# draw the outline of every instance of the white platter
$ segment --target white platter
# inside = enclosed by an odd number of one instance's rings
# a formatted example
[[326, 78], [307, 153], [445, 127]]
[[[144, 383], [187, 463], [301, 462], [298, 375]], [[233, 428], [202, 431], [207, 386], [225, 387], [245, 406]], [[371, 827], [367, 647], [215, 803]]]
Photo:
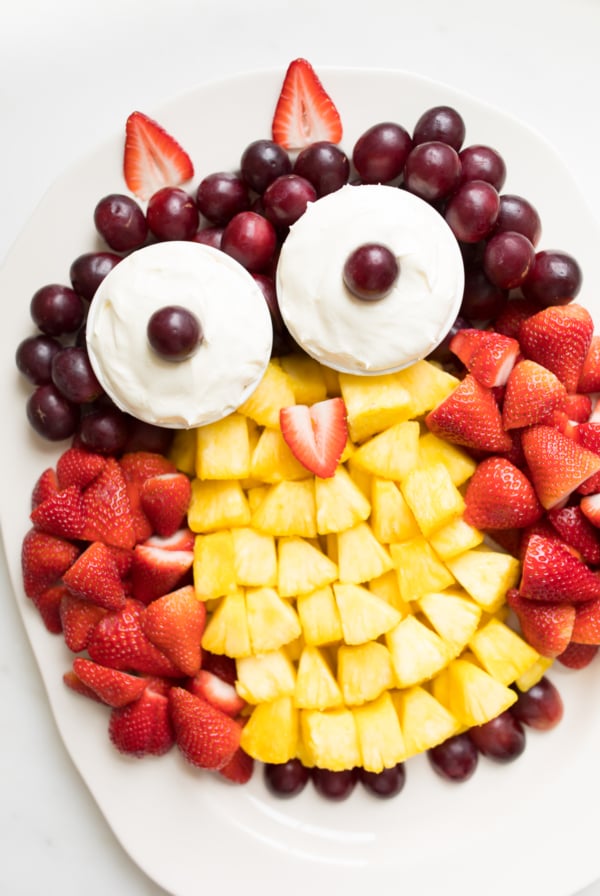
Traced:
[[[50, 282], [67, 282], [70, 263], [78, 254], [98, 247], [92, 221], [94, 205], [106, 193], [124, 191], [122, 164], [124, 122], [115, 122], [115, 136], [58, 181], [46, 195], [9, 254], [0, 275], [0, 293], [6, 308], [0, 338], [2, 346], [2, 399], [4, 483], [0, 495], [0, 515], [5, 550], [16, 599], [66, 749], [125, 850], [148, 876], [176, 896], [195, 896], [207, 882], [217, 883], [223, 894], [237, 893], [239, 885], [265, 896], [306, 894], [307, 888], [356, 896], [367, 888], [420, 896], [494, 896], [508, 892], [544, 892], [545, 896], [568, 896], [600, 876], [600, 857], [588, 810], [600, 797], [597, 756], [600, 749], [599, 666], [572, 674], [560, 668], [552, 673], [567, 705], [564, 720], [553, 733], [529, 734], [526, 752], [518, 761], [504, 766], [482, 761], [475, 776], [464, 785], [449, 785], [437, 779], [422, 756], [407, 763], [407, 784], [400, 797], [380, 802], [358, 789], [345, 804], [326, 803], [308, 787], [301, 796], [286, 802], [269, 797], [258, 773], [247, 787], [234, 787], [185, 765], [175, 750], [162, 759], [129, 760], [115, 752], [107, 739], [107, 709], [78, 697], [63, 687], [62, 676], [72, 659], [61, 638], [49, 635], [21, 587], [20, 545], [27, 528], [31, 485], [65, 446], [43, 442], [29, 430], [24, 408], [29, 389], [16, 370], [13, 357], [19, 341], [34, 331], [29, 316], [29, 301], [37, 287]], [[508, 177], [504, 191], [524, 195], [537, 206], [544, 224], [540, 248], [558, 248], [574, 253], [585, 272], [581, 300], [600, 321], [600, 272], [596, 260], [600, 229], [569, 173], [551, 148], [528, 128], [504, 114], [443, 85], [397, 71], [320, 69], [319, 73], [340, 112], [344, 126], [343, 146], [349, 153], [358, 135], [376, 121], [395, 120], [411, 130], [422, 111], [441, 102], [455, 106], [467, 121], [467, 143], [486, 143], [498, 148], [507, 163]], [[242, 151], [251, 140], [269, 136], [271, 119], [284, 71], [270, 71], [243, 75], [195, 89], [157, 109], [145, 109], [180, 141], [195, 161], [196, 181], [211, 171], [237, 167]]]

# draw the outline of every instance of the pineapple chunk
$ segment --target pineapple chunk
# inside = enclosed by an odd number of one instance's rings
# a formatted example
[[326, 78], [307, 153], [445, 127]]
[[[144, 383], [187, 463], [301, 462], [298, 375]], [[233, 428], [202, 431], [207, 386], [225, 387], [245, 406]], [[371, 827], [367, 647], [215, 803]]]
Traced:
[[464, 499], [452, 481], [444, 464], [435, 464], [430, 467], [417, 467], [408, 472], [401, 486], [402, 493], [418, 524], [423, 535], [428, 538], [434, 533], [461, 515], [465, 507]]
[[300, 714], [301, 737], [316, 767], [337, 771], [355, 768], [361, 764], [361, 756], [355, 719], [352, 712], [346, 708], [336, 708], [328, 711], [302, 710]]
[[277, 557], [274, 537], [257, 531], [249, 527], [242, 527], [231, 530], [235, 575], [238, 585], [253, 586], [275, 586], [277, 582]]
[[457, 658], [451, 662], [433, 682], [432, 693], [463, 726], [470, 727], [483, 724], [495, 718], [511, 706], [518, 699], [515, 691], [499, 682], [477, 665], [462, 658]]
[[376, 477], [372, 477], [371, 484], [371, 513], [370, 524], [374, 534], [379, 541], [384, 544], [404, 541], [420, 534], [418, 524], [401, 491], [394, 482]]
[[294, 597], [298, 595], [310, 593], [331, 583], [337, 579], [338, 574], [337, 565], [319, 549], [304, 539], [297, 537], [286, 537], [278, 540], [278, 589], [281, 597]]
[[252, 652], [249, 631], [245, 596], [242, 590], [222, 598], [208, 622], [203, 634], [201, 644], [204, 649], [213, 653], [226, 655], [233, 658], [250, 656]]
[[458, 732], [461, 726], [458, 720], [437, 700], [426, 690], [418, 685], [404, 690], [392, 692], [391, 696], [400, 721], [400, 726], [404, 736], [407, 757], [421, 753], [441, 743]]
[[532, 666], [524, 673], [516, 679], [515, 684], [521, 692], [527, 691], [534, 685], [538, 683], [555, 661], [551, 658], [540, 656], [534, 665]]
[[357, 705], [376, 699], [384, 691], [394, 686], [395, 680], [390, 653], [384, 645], [376, 641], [371, 641], [358, 645], [341, 645], [338, 650], [337, 657], [337, 678], [346, 705]]
[[462, 586], [481, 607], [491, 613], [496, 612], [504, 603], [506, 592], [517, 585], [520, 575], [520, 562], [510, 555], [498, 552], [483, 545], [446, 561], [447, 567]]
[[283, 696], [293, 696], [295, 692], [296, 680], [296, 672], [293, 664], [284, 649], [281, 649], [236, 659], [237, 678], [236, 683], [236, 689], [238, 693], [247, 703], [254, 704], [269, 702]]
[[476, 468], [476, 461], [466, 453], [463, 449], [440, 438], [430, 431], [422, 435], [419, 442], [419, 466], [430, 466], [435, 463], [441, 463], [446, 467], [455, 486], [459, 486], [465, 483], [473, 474]]
[[391, 544], [389, 549], [393, 563], [396, 568], [401, 597], [405, 601], [415, 601], [428, 592], [441, 591], [455, 583], [454, 577], [449, 570], [439, 559], [424, 537], [420, 536], [408, 541], [397, 544]]
[[196, 468], [195, 464], [196, 458], [196, 429], [180, 429], [175, 431], [168, 455], [169, 460], [177, 467], [177, 469], [191, 477], [195, 476]]
[[294, 607], [287, 601], [283, 600], [275, 589], [267, 587], [249, 588], [246, 593], [246, 601], [249, 636], [253, 654], [275, 650], [299, 637], [301, 633], [301, 625]]
[[277, 536], [299, 536], [307, 538], [317, 537], [315, 490], [314, 477], [297, 481], [283, 481], [271, 486], [264, 499], [252, 514], [252, 525], [259, 530]]
[[337, 534], [337, 559], [339, 570], [339, 578], [341, 582], [357, 584], [368, 581], [379, 576], [393, 568], [393, 562], [386, 548], [377, 540], [370, 527], [365, 521]]
[[249, 509], [252, 516], [266, 496], [269, 490], [269, 485], [253, 485], [246, 490]]
[[355, 485], [362, 491], [366, 498], [370, 500], [371, 495], [372, 481], [372, 475], [361, 467], [353, 462], [353, 456], [355, 452], [353, 452], [348, 459], [346, 465], [348, 471]]
[[237, 413], [232, 413], [219, 420], [197, 428], [196, 475], [201, 479], [227, 480], [242, 479], [250, 475], [250, 442], [247, 418]]
[[333, 588], [334, 594], [340, 616], [344, 642], [351, 645], [360, 644], [370, 641], [375, 640], [398, 624], [402, 615], [394, 608], [361, 585], [334, 583]]
[[411, 398], [410, 417], [419, 417], [435, 407], [453, 391], [459, 383], [458, 379], [431, 362], [424, 360], [420, 360], [400, 371], [395, 375], [398, 381], [410, 394]]
[[459, 589], [450, 589], [445, 591], [429, 593], [419, 599], [419, 607], [435, 630], [446, 643], [452, 657], [458, 656], [476, 631], [482, 615], [481, 607]]
[[196, 593], [200, 599], [205, 600], [223, 596], [237, 590], [237, 584], [233, 540], [231, 530], [227, 529], [219, 531], [196, 536], [194, 546], [193, 574]]
[[365, 442], [355, 451], [352, 457], [353, 464], [362, 468], [372, 474], [386, 479], [402, 481], [410, 470], [417, 465], [419, 458], [419, 441], [420, 427], [418, 421], [408, 420], [392, 426]]
[[250, 476], [257, 480], [268, 483], [275, 483], [287, 480], [295, 480], [309, 478], [312, 474], [294, 456], [279, 429], [273, 429], [265, 428], [260, 435], [251, 457], [250, 468]]
[[483, 668], [497, 680], [506, 685], [511, 684], [522, 675], [532, 668], [539, 658], [539, 654], [513, 630], [499, 620], [492, 618], [471, 637], [469, 644], [470, 648], [481, 664]]
[[264, 702], [257, 705], [242, 730], [240, 744], [243, 750], [257, 760], [266, 763], [283, 764], [296, 756], [298, 747], [299, 722], [298, 711], [294, 705], [292, 697], [284, 696], [269, 702]]
[[306, 644], [317, 646], [334, 643], [342, 640], [343, 634], [340, 616], [331, 585], [326, 585], [307, 594], [298, 595], [297, 602], [297, 609], [301, 623]]
[[302, 652], [298, 664], [295, 694], [295, 703], [298, 708], [323, 710], [343, 706], [343, 700], [341, 691], [324, 654], [318, 647], [307, 645]]
[[280, 357], [281, 367], [288, 376], [294, 392], [295, 403], [300, 404], [311, 405], [324, 400], [328, 396], [327, 383], [323, 368], [316, 360], [305, 354], [293, 353]]
[[403, 600], [401, 596], [397, 575], [395, 570], [391, 570], [369, 581], [368, 587], [371, 592], [384, 600], [398, 610], [403, 617], [412, 612], [411, 604]]
[[238, 480], [225, 481], [206, 481], [195, 479], [191, 484], [192, 491], [190, 504], [188, 510], [188, 525], [191, 530], [198, 533], [203, 533], [235, 526], [246, 526], [250, 524], [251, 518], [250, 510], [246, 497]]
[[459, 517], [441, 528], [430, 537], [430, 544], [438, 556], [445, 561], [474, 548], [483, 542], [484, 533], [466, 523], [463, 518]]
[[343, 466], [338, 466], [334, 475], [327, 479], [315, 478], [315, 491], [317, 531], [321, 534], [339, 532], [350, 528], [369, 517], [371, 510], [370, 503]]
[[362, 765], [367, 771], [378, 773], [385, 768], [393, 767], [407, 757], [406, 745], [399, 719], [389, 692], [385, 692], [374, 701], [353, 709], [361, 755]]
[[277, 429], [279, 425], [279, 417], [281, 409], [296, 403], [291, 379], [281, 368], [277, 362], [271, 360], [268, 365], [262, 378], [255, 390], [238, 409], [238, 412], [251, 418], [261, 426]]
[[376, 433], [382, 432], [390, 426], [410, 417], [411, 395], [404, 386], [399, 383], [394, 375], [376, 375], [367, 377], [353, 374], [339, 373], [339, 380], [342, 396], [346, 404], [350, 437], [354, 442], [361, 442]]
[[414, 616], [410, 615], [406, 617], [385, 634], [385, 641], [390, 652], [397, 686], [402, 688], [421, 683], [435, 676], [448, 662], [451, 656], [450, 649], [443, 639]]

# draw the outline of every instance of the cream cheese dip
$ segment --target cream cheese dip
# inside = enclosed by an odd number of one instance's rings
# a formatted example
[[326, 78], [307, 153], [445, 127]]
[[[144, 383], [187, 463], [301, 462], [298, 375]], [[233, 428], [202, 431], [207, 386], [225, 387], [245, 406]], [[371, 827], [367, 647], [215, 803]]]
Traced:
[[[220, 250], [190, 241], [167, 241], [145, 247], [124, 258], [102, 281], [90, 305], [86, 331], [90, 361], [100, 383], [119, 408], [146, 422], [172, 428], [191, 428], [212, 422], [229, 414], [245, 401], [262, 378], [271, 354], [272, 326], [268, 307], [260, 288], [251, 275], [235, 260]], [[182, 361], [167, 360], [156, 353], [148, 342], [147, 325], [152, 313], [168, 305], [180, 305], [192, 312], [202, 325], [203, 337], [192, 356]]]
[[[405, 190], [383, 185], [347, 185], [310, 204], [304, 214], [291, 228], [282, 248], [277, 270], [277, 294], [283, 318], [292, 336], [306, 352], [323, 364], [340, 371], [361, 374], [379, 374], [400, 369], [424, 357], [440, 343], [456, 318], [461, 304], [464, 285], [464, 268], [457, 240], [440, 214], [427, 203]], [[343, 267], [350, 253], [365, 243], [381, 243], [391, 250], [399, 264], [400, 272], [392, 291], [377, 301], [363, 301], [352, 294], [343, 281]]]

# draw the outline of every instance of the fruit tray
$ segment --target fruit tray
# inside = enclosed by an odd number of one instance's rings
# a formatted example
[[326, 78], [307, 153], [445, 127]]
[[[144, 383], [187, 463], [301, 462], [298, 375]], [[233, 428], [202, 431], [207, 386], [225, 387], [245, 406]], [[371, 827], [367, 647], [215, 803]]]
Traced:
[[[115, 135], [67, 173], [49, 190], [8, 256], [0, 275], [0, 291], [15, 298], [14, 312], [4, 332], [2, 411], [13, 432], [4, 444], [6, 475], [0, 505], [4, 545], [15, 596], [64, 745], [122, 846], [146, 874], [176, 896], [197, 893], [200, 880], [219, 880], [225, 892], [256, 877], [266, 895], [278, 893], [283, 879], [290, 894], [299, 893], [318, 878], [320, 890], [344, 888], [353, 894], [369, 884], [387, 891], [397, 879], [413, 894], [501, 894], [519, 877], [519, 888], [566, 896], [600, 874], [592, 832], [584, 809], [600, 788], [593, 774], [600, 737], [600, 718], [588, 709], [598, 690], [598, 668], [594, 665], [575, 673], [555, 667], [549, 675], [558, 685], [566, 707], [563, 722], [549, 734], [529, 736], [525, 754], [511, 766], [483, 764], [470, 782], [456, 786], [434, 777], [423, 755], [410, 760], [406, 788], [396, 800], [377, 801], [358, 788], [343, 807], [323, 800], [310, 788], [289, 802], [271, 797], [258, 774], [245, 787], [233, 787], [184, 763], [177, 752], [140, 761], [117, 754], [106, 736], [106, 714], [99, 704], [74, 698], [61, 679], [73, 660], [62, 639], [50, 637], [23, 591], [20, 562], [21, 542], [29, 527], [30, 490], [43, 469], [55, 463], [60, 449], [34, 436], [23, 413], [28, 391], [14, 368], [14, 347], [31, 329], [28, 299], [42, 283], [64, 282], [72, 258], [100, 247], [91, 213], [99, 197], [122, 189], [123, 134], [115, 123]], [[600, 274], [595, 263], [600, 228], [568, 171], [549, 145], [530, 129], [500, 111], [447, 87], [404, 72], [323, 68], [319, 72], [345, 126], [341, 146], [350, 149], [360, 134], [375, 121], [396, 120], [411, 128], [423, 110], [444, 103], [459, 109], [467, 125], [467, 140], [496, 147], [508, 164], [506, 190], [530, 198], [543, 218], [543, 247], [557, 247], [576, 256], [585, 274], [581, 302], [595, 315], [594, 299], [600, 292]], [[273, 111], [283, 78], [281, 70], [247, 74], [197, 88], [155, 110], [147, 110], [187, 148], [199, 173], [237, 168], [241, 151], [253, 140], [269, 136]], [[225, 108], [235, 109], [235, 115], [222, 115]], [[566, 857], [549, 863], [549, 855]]]

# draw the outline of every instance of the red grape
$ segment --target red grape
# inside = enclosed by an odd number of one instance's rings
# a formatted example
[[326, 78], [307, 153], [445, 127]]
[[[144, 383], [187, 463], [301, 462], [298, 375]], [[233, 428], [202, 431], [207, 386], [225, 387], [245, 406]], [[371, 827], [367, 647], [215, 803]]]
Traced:
[[305, 787], [310, 777], [310, 771], [297, 759], [292, 759], [287, 762], [280, 764], [265, 764], [264, 773], [265, 782], [269, 790], [274, 794], [280, 797], [290, 797], [299, 794]]
[[447, 143], [458, 152], [464, 141], [466, 130], [464, 122], [457, 110], [448, 106], [440, 105], [425, 111], [418, 120], [413, 133], [413, 141], [415, 145], [433, 140]]
[[461, 170], [461, 164], [458, 154], [452, 147], [445, 143], [437, 141], [428, 141], [415, 146], [408, 155], [404, 168], [404, 186], [412, 193], [429, 202], [434, 202], [447, 196], [458, 186]]
[[190, 195], [185, 191], [179, 188], [171, 187], [164, 187], [152, 195], [149, 200], [146, 213], [149, 227], [153, 234], [161, 240], [182, 240], [191, 239], [198, 229], [199, 219], [198, 208]]
[[478, 763], [478, 751], [472, 739], [465, 732], [449, 738], [445, 741], [429, 750], [427, 755], [433, 769], [444, 779], [456, 782], [466, 781], [474, 774]]
[[266, 189], [262, 197], [262, 202], [264, 214], [276, 227], [289, 227], [298, 220], [305, 211], [309, 202], [314, 202], [317, 197], [317, 192], [309, 180], [295, 173], [279, 176]]
[[472, 145], [462, 149], [459, 155], [462, 167], [461, 174], [461, 183], [470, 180], [483, 180], [492, 184], [498, 192], [504, 184], [506, 177], [506, 166], [502, 158], [497, 151], [490, 147], [483, 145]]
[[246, 184], [240, 176], [230, 172], [216, 172], [206, 176], [199, 184], [196, 195], [196, 203], [199, 210], [204, 216], [215, 224], [224, 225], [236, 214], [249, 208], [250, 204], [249, 192]]
[[511, 231], [516, 231], [526, 236], [535, 247], [538, 243], [541, 233], [541, 222], [539, 214], [529, 201], [520, 196], [509, 194], [502, 194], [500, 198], [500, 206], [494, 232]]
[[176, 361], [185, 360], [193, 354], [202, 338], [202, 329], [200, 323], [193, 313], [184, 307], [175, 305], [162, 307], [153, 313], [148, 321], [147, 328], [148, 341], [156, 353], [167, 360]]
[[277, 242], [275, 229], [271, 222], [257, 212], [247, 211], [236, 214], [226, 226], [223, 234], [221, 248], [251, 272], [259, 272], [265, 270], [273, 258]]
[[290, 173], [292, 169], [292, 162], [284, 148], [270, 140], [260, 139], [248, 145], [242, 154], [240, 167], [242, 176], [251, 189], [258, 193], [262, 194], [269, 184], [279, 176]]
[[136, 201], [130, 196], [119, 194], [109, 194], [99, 201], [94, 212], [94, 222], [98, 232], [112, 249], [119, 252], [139, 249], [145, 242], [148, 231], [148, 224], [143, 211]]
[[352, 156], [353, 163], [363, 183], [373, 184], [390, 182], [402, 173], [407, 157], [412, 147], [412, 140], [408, 132], [401, 126], [392, 122], [382, 122], [371, 127], [360, 136], [355, 145]]
[[576, 297], [580, 290], [582, 281], [582, 272], [575, 258], [567, 253], [558, 251], [547, 250], [536, 253], [533, 263], [525, 280], [522, 285], [522, 291], [525, 298], [534, 301], [542, 307], [553, 305], [560, 305], [569, 303]]
[[96, 377], [85, 349], [75, 346], [68, 346], [61, 349], [54, 357], [52, 363], [52, 381], [61, 394], [71, 402], [75, 404], [82, 404], [92, 402], [103, 393], [103, 389]]
[[357, 781], [357, 773], [356, 769], [340, 771], [331, 771], [326, 769], [312, 768], [312, 777], [315, 788], [318, 793], [330, 800], [341, 801], [349, 797], [355, 788]]
[[33, 384], [39, 385], [51, 382], [51, 366], [53, 357], [62, 349], [62, 344], [51, 336], [39, 335], [26, 338], [19, 345], [16, 352], [16, 365], [20, 372]]
[[114, 406], [109, 404], [95, 407], [82, 417], [78, 430], [78, 434], [81, 442], [87, 449], [106, 455], [118, 455], [124, 450], [129, 434], [128, 416]]
[[393, 767], [384, 769], [380, 772], [370, 772], [361, 767], [359, 774], [360, 781], [369, 792], [380, 798], [390, 798], [400, 793], [405, 785], [406, 777], [406, 771], [403, 763], [399, 763]]
[[524, 729], [520, 722], [507, 710], [494, 719], [482, 725], [473, 727], [469, 731], [469, 736], [481, 754], [498, 762], [507, 762], [515, 760], [524, 751], [526, 743]]
[[38, 289], [33, 295], [30, 305], [30, 311], [32, 319], [42, 332], [51, 336], [60, 336], [75, 333], [81, 325], [85, 316], [83, 301], [74, 289], [60, 284], [48, 284]]
[[33, 429], [41, 436], [52, 441], [59, 441], [70, 437], [75, 433], [79, 420], [79, 413], [77, 407], [63, 396], [52, 383], [39, 385], [29, 397], [26, 407], [27, 417]]
[[376, 301], [384, 297], [392, 288], [399, 274], [399, 266], [396, 258], [389, 248], [383, 245], [375, 243], [368, 243], [360, 246], [348, 256], [343, 269], [343, 280], [348, 289], [358, 298], [365, 301]]
[[517, 702], [513, 704], [510, 711], [520, 722], [538, 730], [548, 730], [556, 726], [562, 720], [564, 709], [562, 699], [557, 689], [551, 681], [544, 676], [526, 692], [519, 692]]
[[445, 217], [447, 222], [458, 240], [467, 243], [475, 243], [483, 239], [492, 231], [499, 213], [500, 200], [497, 190], [490, 184], [481, 180], [474, 180], [465, 182], [450, 199], [445, 212]]
[[293, 169], [294, 173], [308, 180], [314, 187], [319, 197], [335, 191], [348, 182], [350, 169], [349, 160], [345, 153], [336, 145], [327, 141], [318, 141], [301, 150], [297, 157]]
[[87, 300], [91, 301], [100, 283], [104, 278], [121, 260], [121, 256], [111, 252], [90, 252], [78, 256], [70, 266], [70, 278], [73, 289], [80, 296]]
[[535, 257], [535, 249], [527, 237], [515, 231], [505, 231], [496, 234], [490, 238], [484, 253], [483, 266], [484, 272], [493, 284], [503, 289], [512, 289], [521, 285], [527, 276]]

